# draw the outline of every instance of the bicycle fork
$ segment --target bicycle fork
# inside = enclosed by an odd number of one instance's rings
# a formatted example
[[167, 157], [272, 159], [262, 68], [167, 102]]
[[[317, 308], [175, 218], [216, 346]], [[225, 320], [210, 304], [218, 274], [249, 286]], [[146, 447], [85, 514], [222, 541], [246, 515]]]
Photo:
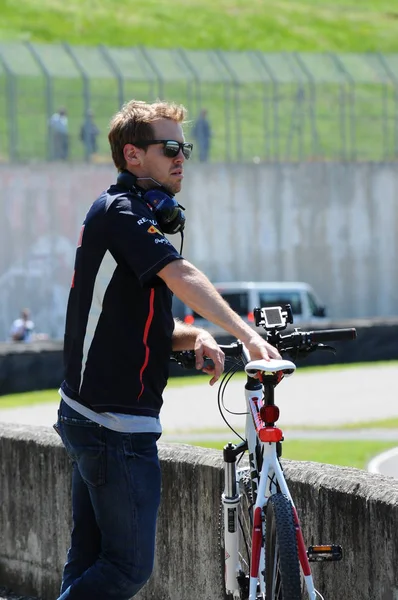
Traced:
[[236, 471], [236, 447], [229, 443], [224, 449], [224, 491], [222, 495], [224, 526], [225, 571], [225, 587], [228, 593], [231, 593], [235, 597], [239, 598], [240, 594], [237, 588], [237, 574], [242, 571], [242, 566], [240, 565], [238, 543], [238, 509], [240, 501], [240, 496], [238, 489]]

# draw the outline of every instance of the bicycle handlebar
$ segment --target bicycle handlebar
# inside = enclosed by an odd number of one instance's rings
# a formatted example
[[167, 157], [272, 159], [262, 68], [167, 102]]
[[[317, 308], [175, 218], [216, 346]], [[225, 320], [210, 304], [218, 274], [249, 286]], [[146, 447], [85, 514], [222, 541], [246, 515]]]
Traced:
[[[332, 329], [308, 331], [303, 331], [296, 329], [290, 334], [283, 335], [277, 330], [268, 331], [267, 341], [282, 352], [295, 354], [295, 358], [301, 355], [306, 356], [311, 352], [321, 348], [332, 349], [331, 347], [322, 345], [322, 342], [341, 341], [346, 341], [356, 339], [356, 328], [345, 328], [343, 329]], [[172, 351], [171, 358], [176, 361], [182, 366], [189, 369], [195, 369], [195, 354], [193, 350], [185, 351]], [[241, 341], [237, 341], [227, 345], [220, 344], [219, 346], [227, 358], [243, 358], [243, 345]]]
[[289, 348], [295, 348], [310, 349], [320, 343], [334, 341], [346, 341], [356, 339], [356, 328], [345, 328], [343, 329], [332, 329], [308, 331], [295, 330], [293, 333], [282, 336], [278, 332], [270, 335], [268, 339], [272, 345], [278, 348], [278, 350], [283, 351]]

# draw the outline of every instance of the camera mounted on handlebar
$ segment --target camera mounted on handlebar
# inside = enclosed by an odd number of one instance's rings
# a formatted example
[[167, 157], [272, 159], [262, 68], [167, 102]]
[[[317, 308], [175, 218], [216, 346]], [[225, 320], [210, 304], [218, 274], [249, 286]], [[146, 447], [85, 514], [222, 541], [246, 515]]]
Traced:
[[285, 330], [288, 324], [293, 324], [293, 316], [292, 309], [290, 304], [285, 304], [287, 305], [259, 308], [254, 308], [253, 312], [254, 316], [255, 324], [258, 327], [262, 327], [266, 330]]

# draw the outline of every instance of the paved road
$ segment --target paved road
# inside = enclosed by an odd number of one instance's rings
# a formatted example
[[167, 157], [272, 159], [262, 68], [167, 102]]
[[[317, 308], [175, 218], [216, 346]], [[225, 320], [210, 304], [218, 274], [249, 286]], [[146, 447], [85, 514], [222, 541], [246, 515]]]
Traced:
[[375, 473], [379, 473], [396, 478], [398, 478], [398, 446], [382, 453], [371, 460], [368, 466], [368, 471]]
[[[398, 417], [398, 396], [397, 392], [398, 364], [379, 366], [370, 364], [362, 367], [315, 371], [298, 370], [293, 376], [282, 381], [276, 391], [275, 399], [281, 411], [280, 427], [333, 427], [337, 430], [343, 424]], [[187, 438], [187, 432], [190, 440], [203, 439], [205, 429], [207, 437], [219, 437], [230, 440], [228, 430], [218, 411], [217, 396], [219, 386], [211, 387], [205, 383], [199, 385], [176, 388], [169, 387], [165, 392], [161, 418], [164, 431], [163, 440], [170, 441]], [[54, 403], [16, 409], [0, 409], [0, 421], [45, 425], [51, 426], [56, 420], [58, 400], [55, 394]], [[349, 432], [305, 432], [305, 437], [335, 437], [392, 440], [398, 439], [397, 431], [366, 431]], [[233, 412], [240, 412], [245, 408], [242, 394], [244, 378], [231, 380], [226, 389], [225, 396], [225, 406]], [[232, 426], [241, 430], [244, 426], [244, 416], [225, 413]], [[291, 430], [289, 437], [303, 437], [303, 432]], [[389, 457], [389, 474], [393, 468]]]
[[[299, 370], [292, 376], [283, 380], [276, 390], [275, 400], [281, 411], [280, 422], [281, 426], [338, 426], [344, 424], [393, 417], [398, 417], [398, 396], [397, 392], [398, 364], [380, 367], [370, 366], [338, 370], [312, 371]], [[205, 384], [200, 386], [166, 389], [162, 414], [162, 423], [166, 432], [187, 429], [222, 428], [223, 424], [217, 408], [217, 390]], [[241, 412], [244, 406], [243, 395], [243, 378], [230, 381], [226, 389], [225, 400], [226, 407], [235, 412]], [[242, 424], [242, 416], [229, 415], [230, 424], [237, 425]]]

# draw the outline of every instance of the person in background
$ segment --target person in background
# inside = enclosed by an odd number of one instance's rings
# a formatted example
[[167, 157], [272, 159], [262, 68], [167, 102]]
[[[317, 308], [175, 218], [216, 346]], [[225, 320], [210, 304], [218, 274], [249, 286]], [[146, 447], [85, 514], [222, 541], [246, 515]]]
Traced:
[[193, 131], [192, 130], [193, 136], [197, 143], [199, 151], [199, 160], [202, 162], [207, 162], [209, 156], [211, 139], [212, 135], [211, 127], [207, 117], [207, 109], [202, 109], [198, 118], [194, 124]]
[[92, 155], [96, 153], [98, 149], [97, 141], [97, 137], [100, 132], [97, 126], [94, 121], [94, 116], [92, 110], [89, 109], [83, 122], [80, 129], [80, 139], [84, 146], [85, 152], [85, 157], [87, 161], [91, 160]]
[[[60, 387], [61, 401], [55, 426], [72, 461], [72, 506], [73, 528], [58, 600], [127, 600], [135, 596], [150, 577], [154, 560], [156, 523], [161, 484], [157, 445], [162, 429], [159, 415], [163, 391], [167, 383], [171, 350], [195, 349], [196, 368], [210, 374], [210, 385], [215, 383], [223, 371], [224, 355], [214, 338], [207, 331], [172, 319], [172, 293], [205, 318], [217, 324], [246, 345], [252, 359], [280, 358], [279, 352], [241, 319], [221, 297], [205, 275], [181, 255], [165, 235], [182, 232], [185, 222], [183, 210], [173, 197], [181, 190], [186, 160], [191, 156], [192, 144], [185, 142], [183, 126], [187, 112], [183, 106], [164, 102], [148, 103], [131, 100], [112, 118], [108, 137], [114, 163], [119, 173], [116, 182], [100, 195], [88, 211], [80, 234], [67, 310], [64, 343], [65, 378]], [[205, 355], [213, 360], [214, 367], [204, 363]]]
[[20, 318], [16, 319], [12, 324], [10, 333], [10, 337], [12, 341], [30, 342], [32, 339], [34, 328], [34, 324], [30, 317], [30, 311], [27, 307], [21, 311]]
[[67, 160], [69, 153], [69, 143], [68, 120], [66, 108], [62, 107], [52, 115], [49, 121], [51, 149], [51, 156], [52, 160]]

